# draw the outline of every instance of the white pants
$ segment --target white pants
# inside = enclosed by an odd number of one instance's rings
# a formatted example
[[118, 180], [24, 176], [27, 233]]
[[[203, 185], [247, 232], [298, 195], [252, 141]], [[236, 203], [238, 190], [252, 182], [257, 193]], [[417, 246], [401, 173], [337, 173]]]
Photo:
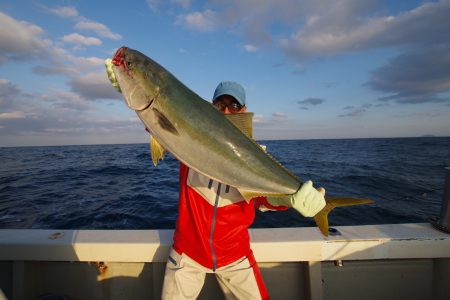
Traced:
[[226, 266], [219, 268], [215, 272], [199, 264], [184, 254], [180, 255], [173, 248], [170, 253], [166, 266], [163, 288], [161, 297], [163, 300], [182, 299], [196, 299], [200, 293], [207, 273], [214, 273], [225, 295], [226, 299], [269, 299], [269, 297], [258, 268], [252, 253], [248, 257], [244, 257]]

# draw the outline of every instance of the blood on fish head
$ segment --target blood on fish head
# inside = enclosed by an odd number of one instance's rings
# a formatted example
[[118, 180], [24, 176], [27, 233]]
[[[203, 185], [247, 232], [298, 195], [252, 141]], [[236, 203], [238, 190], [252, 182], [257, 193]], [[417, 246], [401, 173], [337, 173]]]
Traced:
[[127, 69], [126, 64], [124, 58], [124, 50], [125, 52], [127, 48], [125, 47], [120, 47], [116, 52], [113, 57], [112, 62], [115, 66], [123, 66], [124, 70], [126, 70]]
[[139, 111], [147, 109], [159, 96], [159, 86], [155, 84], [155, 80], [148, 80], [153, 78], [153, 73], [151, 68], [148, 68], [148, 64], [150, 59], [146, 57], [141, 53], [135, 50], [125, 47], [121, 47], [114, 54], [111, 62], [114, 66], [114, 73], [126, 102], [129, 107], [134, 110]]

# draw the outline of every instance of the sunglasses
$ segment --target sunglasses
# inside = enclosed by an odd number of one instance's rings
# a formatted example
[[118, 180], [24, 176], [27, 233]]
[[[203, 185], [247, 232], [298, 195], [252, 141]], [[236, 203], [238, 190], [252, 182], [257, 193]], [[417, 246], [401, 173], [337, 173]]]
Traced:
[[224, 108], [228, 108], [229, 111], [234, 113], [242, 110], [243, 105], [235, 101], [234, 101], [230, 103], [226, 103], [220, 100], [218, 100], [213, 102], [214, 105], [218, 110], [223, 111], [226, 109]]

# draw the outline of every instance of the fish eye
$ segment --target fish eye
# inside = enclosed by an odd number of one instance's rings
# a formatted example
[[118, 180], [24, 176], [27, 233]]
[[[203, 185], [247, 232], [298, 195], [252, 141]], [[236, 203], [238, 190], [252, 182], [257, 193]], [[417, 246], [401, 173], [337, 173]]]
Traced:
[[127, 68], [131, 68], [132, 67], [132, 63], [130, 61], [126, 61], [126, 64]]

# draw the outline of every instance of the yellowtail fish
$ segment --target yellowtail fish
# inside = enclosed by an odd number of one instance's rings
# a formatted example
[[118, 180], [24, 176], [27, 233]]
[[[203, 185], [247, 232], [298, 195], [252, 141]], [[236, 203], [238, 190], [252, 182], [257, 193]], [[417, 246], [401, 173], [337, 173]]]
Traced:
[[[301, 180], [276, 161], [259, 146], [255, 141], [244, 134], [209, 102], [203, 99], [187, 87], [163, 67], [153, 60], [138, 51], [123, 46], [117, 50], [110, 63], [106, 64], [109, 69], [108, 76], [115, 87], [121, 90], [128, 106], [135, 111], [151, 134], [151, 148], [152, 158], [155, 165], [163, 158], [166, 150], [171, 152], [176, 158], [189, 167], [202, 174], [225, 184], [236, 187], [247, 201], [256, 196], [284, 196], [296, 193], [302, 184]], [[328, 235], [328, 212], [334, 207], [371, 203], [368, 199], [345, 198], [329, 199], [324, 209], [315, 216], [316, 222], [324, 235]]]

